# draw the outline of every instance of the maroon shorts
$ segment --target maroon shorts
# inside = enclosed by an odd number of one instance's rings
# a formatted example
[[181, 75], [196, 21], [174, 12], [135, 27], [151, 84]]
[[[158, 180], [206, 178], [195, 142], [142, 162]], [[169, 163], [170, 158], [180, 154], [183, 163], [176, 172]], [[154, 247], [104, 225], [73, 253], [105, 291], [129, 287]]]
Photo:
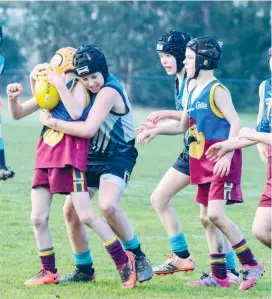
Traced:
[[271, 207], [271, 186], [272, 180], [271, 171], [272, 162], [271, 164], [272, 158], [271, 156], [269, 156], [268, 161], [267, 176], [267, 180], [264, 193], [262, 195], [261, 199], [259, 203], [259, 207]]
[[32, 185], [33, 190], [38, 187], [43, 187], [49, 190], [51, 194], [59, 193], [60, 194], [69, 194], [73, 192], [86, 192], [88, 191], [86, 182], [85, 173], [71, 166], [67, 166], [63, 168], [43, 168], [34, 170], [34, 175]]
[[214, 181], [214, 182], [203, 184], [199, 184], [198, 187], [196, 197], [196, 202], [205, 206], [208, 206], [208, 201], [213, 200], [227, 200], [226, 204], [240, 203], [243, 202], [243, 198], [242, 194], [241, 185], [239, 184], [234, 184], [222, 181]]

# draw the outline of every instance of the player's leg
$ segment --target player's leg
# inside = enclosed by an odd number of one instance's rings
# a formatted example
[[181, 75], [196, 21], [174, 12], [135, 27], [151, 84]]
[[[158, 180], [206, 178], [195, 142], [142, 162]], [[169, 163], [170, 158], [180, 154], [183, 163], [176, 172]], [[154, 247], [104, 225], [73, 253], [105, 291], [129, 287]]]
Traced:
[[[15, 174], [16, 173], [12, 170], [7, 169], [5, 158], [5, 150], [4, 141], [2, 137], [2, 128], [1, 117], [1, 113], [3, 105], [1, 98], [0, 99], [0, 180], [7, 180], [8, 178], [12, 178]], [[0, 65], [0, 70], [1, 68], [1, 63]]]
[[257, 209], [252, 229], [254, 234], [256, 238], [266, 246], [271, 249], [271, 157], [269, 157], [268, 167], [267, 178], [267, 182], [266, 184], [264, 193], [262, 195], [259, 205], [258, 209]]
[[[135, 256], [137, 279], [140, 283], [151, 279], [153, 274], [151, 266], [148, 260], [145, 255], [141, 249], [140, 243], [137, 237], [134, 233], [131, 225], [129, 220], [127, 216], [120, 206], [120, 200], [123, 192], [126, 186], [126, 181], [122, 178], [125, 178], [126, 171], [123, 169], [122, 175], [118, 176], [110, 173], [104, 174], [100, 177], [99, 198], [99, 206], [107, 221], [114, 232], [120, 240], [125, 250], [131, 252]], [[118, 169], [115, 172], [119, 173], [122, 170]]]
[[[108, 224], [100, 217], [96, 214], [92, 208], [90, 198], [88, 192], [80, 192], [88, 189], [85, 182], [84, 174], [76, 169], [72, 169], [73, 175], [73, 182], [72, 180], [73, 191], [71, 194], [71, 200], [74, 207], [74, 211], [78, 217], [78, 220], [83, 224], [91, 228], [103, 241], [106, 249], [115, 263], [117, 269], [120, 273], [122, 281], [122, 288], [131, 288], [135, 286], [136, 282], [136, 273], [134, 269], [134, 257], [132, 257], [124, 251], [119, 240], [116, 239], [112, 230]], [[82, 245], [85, 241], [79, 240]], [[85, 232], [82, 236], [84, 240]], [[80, 178], [83, 178], [81, 182]], [[73, 221], [76, 222], [77, 220]]]
[[[271, 225], [271, 207], [267, 206], [266, 207], [262, 206], [259, 206], [256, 212], [252, 228], [253, 232], [253, 233], [258, 240], [262, 243], [269, 248], [271, 248], [271, 232], [272, 234]], [[271, 197], [270, 199], [270, 206], [271, 204]]]
[[80, 193], [73, 192], [71, 195], [72, 201], [76, 212], [81, 223], [87, 226], [93, 230], [103, 241], [105, 247], [115, 264], [117, 269], [120, 273], [121, 278], [123, 287], [134, 287], [136, 282], [136, 271], [132, 271], [135, 267], [135, 260], [133, 256], [128, 254], [124, 251], [120, 242], [115, 236], [112, 230], [107, 222], [106, 222], [94, 212], [91, 206], [91, 202], [87, 193], [80, 192]]
[[[91, 282], [95, 280], [95, 271], [93, 267], [93, 261], [90, 248], [89, 249], [88, 236], [84, 224], [81, 223], [76, 212], [70, 194], [66, 198], [65, 203], [63, 208], [63, 212], [66, 224], [67, 232], [74, 257], [76, 267], [72, 273], [60, 279], [60, 282]], [[96, 192], [89, 191], [90, 201], [94, 196]]]
[[25, 282], [25, 285], [54, 284], [59, 282], [59, 276], [56, 269], [55, 264], [55, 257], [52, 240], [51, 234], [48, 225], [48, 221], [50, 210], [52, 196], [48, 190], [42, 187], [38, 187], [33, 189], [31, 194], [32, 208], [31, 218], [38, 248], [41, 264], [42, 269], [36, 276]]
[[[120, 200], [120, 196], [121, 192], [119, 186], [113, 183], [103, 182], [101, 185], [101, 180], [100, 178], [99, 195], [99, 206], [103, 213], [106, 219], [108, 224], [117, 236], [120, 237], [117, 233], [119, 232], [120, 228], [118, 221], [122, 221], [124, 219], [121, 211], [121, 214], [118, 207], [116, 204], [117, 199]], [[117, 270], [119, 271], [123, 285], [129, 284], [135, 285], [136, 281], [136, 271], [135, 258], [134, 254], [125, 247], [121, 245], [120, 241], [115, 237], [110, 241], [103, 243], [106, 249], [113, 258], [117, 259], [117, 260], [121, 258], [120, 253], [123, 251], [122, 248], [126, 249], [126, 254], [128, 258], [126, 264], [121, 265], [118, 261]], [[117, 214], [116, 217], [120, 216], [119, 220], [114, 217], [112, 217], [112, 213]], [[130, 227], [130, 223], [129, 223], [128, 230]], [[114, 224], [112, 227], [112, 222]], [[118, 228], [116, 231], [116, 227]]]
[[224, 252], [226, 252], [226, 260], [227, 274], [228, 278], [229, 276], [230, 284], [240, 284], [240, 280], [239, 273], [236, 269], [235, 253], [234, 252], [230, 243], [227, 239], [225, 235], [223, 235], [224, 241]]
[[153, 273], [160, 275], [165, 275], [172, 274], [179, 271], [193, 271], [195, 267], [194, 258], [190, 255], [185, 236], [181, 229], [181, 225], [178, 217], [175, 211], [171, 206], [170, 203], [174, 195], [190, 184], [190, 176], [175, 168], [171, 167], [166, 173], [151, 196], [151, 202], [153, 207], [156, 211], [164, 227], [168, 234], [172, 253], [165, 263], [153, 268]]
[[[225, 209], [226, 201], [223, 194], [223, 200], [209, 200], [209, 206], [208, 215], [209, 219], [216, 227], [220, 229], [227, 238], [231, 244], [239, 260], [242, 265], [243, 273], [243, 281], [240, 286], [240, 290], [246, 290], [254, 286], [254, 285], [263, 274], [264, 272], [264, 268], [261, 264], [257, 262], [252, 253], [246, 241], [237, 225], [229, 218], [225, 215]], [[241, 193], [240, 186], [233, 185], [231, 191], [232, 199], [239, 198]], [[214, 192], [211, 196], [211, 198], [218, 198]]]
[[222, 287], [224, 288], [229, 287], [230, 283], [227, 274], [226, 256], [225, 249], [225, 243], [224, 236], [220, 230], [209, 220], [208, 215], [208, 205], [207, 207], [208, 200], [209, 184], [205, 184], [198, 188], [197, 196], [197, 200], [200, 204], [200, 221], [204, 228], [205, 229], [206, 237], [210, 254], [211, 267], [210, 274], [206, 274], [202, 275], [199, 281], [193, 281], [186, 284], [190, 286], [201, 287]]
[[228, 287], [230, 282], [237, 284], [238, 278], [234, 280], [231, 276], [232, 273], [227, 271], [229, 269], [233, 269], [236, 275], [235, 267], [235, 263], [233, 254], [230, 250], [230, 245], [223, 234], [210, 220], [208, 216], [208, 207], [209, 201], [208, 201], [211, 185], [210, 183], [206, 184], [199, 185], [197, 191], [196, 200], [200, 205], [200, 221], [204, 228], [206, 233], [207, 241], [210, 253], [211, 267], [211, 274], [203, 275], [200, 280], [188, 283], [188, 285], [195, 286], [206, 286]]

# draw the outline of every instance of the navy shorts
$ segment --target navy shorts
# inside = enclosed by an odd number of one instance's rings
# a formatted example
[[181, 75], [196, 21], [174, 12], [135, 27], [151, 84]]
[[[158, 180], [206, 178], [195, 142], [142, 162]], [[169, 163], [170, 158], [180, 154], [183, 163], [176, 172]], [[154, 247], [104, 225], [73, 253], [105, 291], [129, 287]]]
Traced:
[[173, 168], [182, 173], [186, 175], [190, 176], [189, 158], [189, 153], [188, 153], [185, 148], [182, 153], [180, 155], [176, 161], [172, 166]]
[[112, 162], [104, 164], [88, 165], [85, 174], [88, 188], [94, 192], [98, 190], [102, 181], [112, 182], [118, 184], [123, 192], [130, 178], [130, 176], [134, 167], [135, 163], [130, 162], [125, 160], [126, 161]]

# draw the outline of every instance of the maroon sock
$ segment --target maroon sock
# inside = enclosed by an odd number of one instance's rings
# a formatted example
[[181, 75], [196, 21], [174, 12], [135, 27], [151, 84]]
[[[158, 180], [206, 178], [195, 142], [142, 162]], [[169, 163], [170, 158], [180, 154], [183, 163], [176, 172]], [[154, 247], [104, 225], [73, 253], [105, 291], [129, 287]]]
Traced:
[[227, 276], [226, 256], [225, 254], [212, 254], [210, 255], [211, 261], [211, 271], [214, 276], [220, 279], [225, 279]]
[[[41, 255], [41, 254], [45, 252], [40, 250], [40, 260], [43, 268], [46, 270], [51, 271], [49, 272], [56, 273], [57, 271], [57, 270], [55, 266], [55, 256], [54, 252], [48, 255]], [[53, 249], [52, 250], [53, 252]]]
[[254, 266], [258, 264], [259, 263], [255, 260], [254, 256], [251, 251], [247, 244], [245, 239], [242, 240], [242, 241], [237, 244], [233, 246], [233, 250], [234, 250], [239, 260], [242, 265], [249, 264], [247, 265]]
[[125, 263], [127, 263], [128, 259], [128, 258], [119, 240], [115, 239], [110, 245], [105, 245], [106, 250], [107, 250], [115, 264], [117, 269], [120, 270]]

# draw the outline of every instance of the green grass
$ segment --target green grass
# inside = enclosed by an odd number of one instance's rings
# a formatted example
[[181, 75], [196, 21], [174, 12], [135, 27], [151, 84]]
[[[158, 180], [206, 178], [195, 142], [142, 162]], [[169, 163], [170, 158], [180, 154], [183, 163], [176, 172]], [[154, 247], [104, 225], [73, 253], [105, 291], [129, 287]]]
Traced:
[[[17, 172], [14, 179], [0, 184], [0, 222], [1, 226], [0, 237], [0, 299], [49, 299], [62, 298], [66, 299], [109, 298], [270, 298], [271, 292], [271, 269], [270, 258], [271, 252], [255, 239], [251, 231], [251, 226], [260, 196], [263, 190], [265, 181], [265, 165], [260, 161], [255, 147], [249, 148], [244, 151], [243, 175], [243, 188], [245, 200], [245, 204], [228, 207], [228, 213], [242, 230], [256, 256], [266, 266], [266, 273], [253, 290], [245, 292], [239, 291], [237, 286], [233, 286], [229, 289], [198, 289], [186, 287], [186, 281], [198, 278], [202, 271], [209, 271], [209, 259], [207, 246], [203, 230], [199, 222], [199, 207], [194, 201], [195, 187], [191, 186], [177, 195], [173, 201], [173, 205], [181, 219], [183, 228], [192, 253], [195, 257], [197, 262], [197, 268], [195, 272], [190, 274], [177, 274], [166, 277], [154, 277], [151, 281], [144, 284], [138, 284], [134, 290], [122, 290], [117, 272], [103, 247], [102, 242], [90, 231], [90, 244], [97, 273], [97, 282], [93, 284], [84, 284], [26, 287], [22, 284], [39, 270], [39, 264], [34, 237], [30, 220], [31, 205], [30, 200], [30, 190], [35, 150], [40, 128], [36, 114], [27, 119], [20, 122], [11, 120], [5, 107], [5, 115], [3, 127], [3, 132], [6, 148], [7, 161]], [[163, 262], [170, 252], [167, 236], [157, 216], [151, 208], [149, 200], [150, 195], [164, 173], [175, 160], [181, 150], [182, 142], [181, 136], [173, 137], [159, 137], [148, 145], [139, 149], [139, 158], [130, 182], [121, 204], [130, 218], [136, 233], [153, 265]], [[64, 197], [56, 196], [53, 201], [50, 223], [56, 252], [57, 264], [60, 274], [66, 274], [72, 270], [74, 266], [72, 254], [66, 233], [62, 210]], [[139, 123], [149, 111], [141, 109], [135, 109], [135, 124]], [[254, 126], [256, 116], [248, 115], [241, 115], [244, 125]]]

